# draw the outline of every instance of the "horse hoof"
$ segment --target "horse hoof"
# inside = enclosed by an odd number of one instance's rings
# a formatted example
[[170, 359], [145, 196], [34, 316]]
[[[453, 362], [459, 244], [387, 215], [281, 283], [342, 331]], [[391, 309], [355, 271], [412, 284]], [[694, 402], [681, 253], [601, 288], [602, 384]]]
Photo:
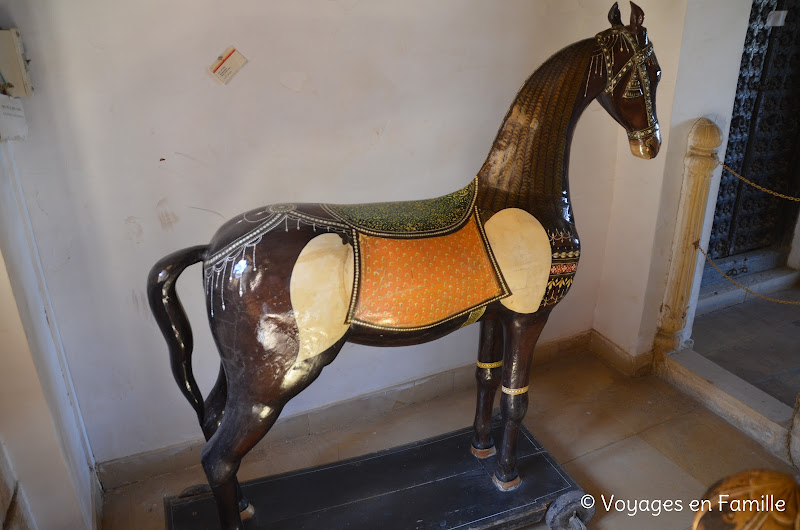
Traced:
[[511, 491], [519, 487], [521, 483], [521, 478], [522, 477], [518, 476], [510, 481], [506, 482], [502, 481], [495, 475], [493, 475], [493, 481], [495, 485], [499, 490], [504, 492]]
[[484, 449], [479, 449], [471, 445], [470, 448], [471, 453], [476, 457], [480, 459], [485, 459], [490, 457], [496, 454], [496, 449], [494, 446]]
[[248, 505], [245, 509], [240, 512], [240, 519], [243, 521], [247, 520], [254, 516], [255, 512], [255, 510], [252, 504], [248, 504]]

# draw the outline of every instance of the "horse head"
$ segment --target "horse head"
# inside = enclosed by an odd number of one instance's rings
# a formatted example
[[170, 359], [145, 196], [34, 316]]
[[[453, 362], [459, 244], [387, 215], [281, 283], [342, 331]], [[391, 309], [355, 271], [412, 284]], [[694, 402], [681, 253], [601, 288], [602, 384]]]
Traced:
[[612, 6], [608, 17], [612, 27], [600, 33], [596, 37], [605, 64], [606, 86], [597, 99], [607, 111], [627, 132], [632, 153], [638, 157], [646, 159], [654, 158], [658, 153], [661, 141], [655, 102], [656, 89], [661, 76], [661, 71], [646, 30], [643, 26], [644, 14], [640, 7], [631, 2], [632, 11], [629, 25], [623, 26], [617, 2]]

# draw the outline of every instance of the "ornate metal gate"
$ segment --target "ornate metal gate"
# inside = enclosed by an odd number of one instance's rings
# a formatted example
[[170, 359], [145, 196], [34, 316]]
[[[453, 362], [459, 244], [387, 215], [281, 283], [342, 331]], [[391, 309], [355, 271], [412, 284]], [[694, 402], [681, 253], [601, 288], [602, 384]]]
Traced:
[[[800, 0], [754, 0], [744, 47], [725, 160], [727, 165], [744, 176], [769, 189], [796, 196], [800, 187], [800, 80]], [[764, 193], [746, 185], [728, 172], [723, 171], [708, 252], [714, 258], [723, 258], [769, 247], [785, 248], [789, 243], [797, 216], [797, 208], [789, 202]], [[767, 27], [768, 14], [776, 10], [788, 10], [785, 25], [780, 27]]]

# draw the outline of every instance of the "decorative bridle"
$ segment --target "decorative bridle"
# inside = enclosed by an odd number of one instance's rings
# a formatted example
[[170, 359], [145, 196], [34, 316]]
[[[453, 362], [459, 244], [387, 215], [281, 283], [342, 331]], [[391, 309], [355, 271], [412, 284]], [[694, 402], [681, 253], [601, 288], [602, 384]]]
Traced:
[[[653, 114], [650, 80], [646, 68], [646, 63], [653, 52], [652, 42], [640, 48], [636, 39], [629, 30], [622, 25], [597, 34], [596, 38], [603, 54], [607, 75], [607, 82], [604, 92], [610, 95], [621, 80], [630, 70], [634, 70], [629, 79], [622, 97], [628, 99], [644, 97], [648, 124], [646, 128], [626, 133], [629, 139], [636, 140], [652, 136], [660, 128]], [[614, 47], [619, 41], [621, 48], [634, 51], [632, 55], [616, 74], [613, 73], [615, 64]]]

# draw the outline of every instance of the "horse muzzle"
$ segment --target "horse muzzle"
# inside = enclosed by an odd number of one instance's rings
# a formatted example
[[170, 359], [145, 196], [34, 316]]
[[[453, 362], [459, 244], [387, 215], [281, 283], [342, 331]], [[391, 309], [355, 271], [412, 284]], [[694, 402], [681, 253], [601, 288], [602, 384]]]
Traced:
[[637, 157], [645, 159], [650, 159], [655, 158], [659, 151], [661, 143], [660, 129], [656, 126], [644, 136], [636, 133], [629, 134], [629, 144], [632, 154]]

